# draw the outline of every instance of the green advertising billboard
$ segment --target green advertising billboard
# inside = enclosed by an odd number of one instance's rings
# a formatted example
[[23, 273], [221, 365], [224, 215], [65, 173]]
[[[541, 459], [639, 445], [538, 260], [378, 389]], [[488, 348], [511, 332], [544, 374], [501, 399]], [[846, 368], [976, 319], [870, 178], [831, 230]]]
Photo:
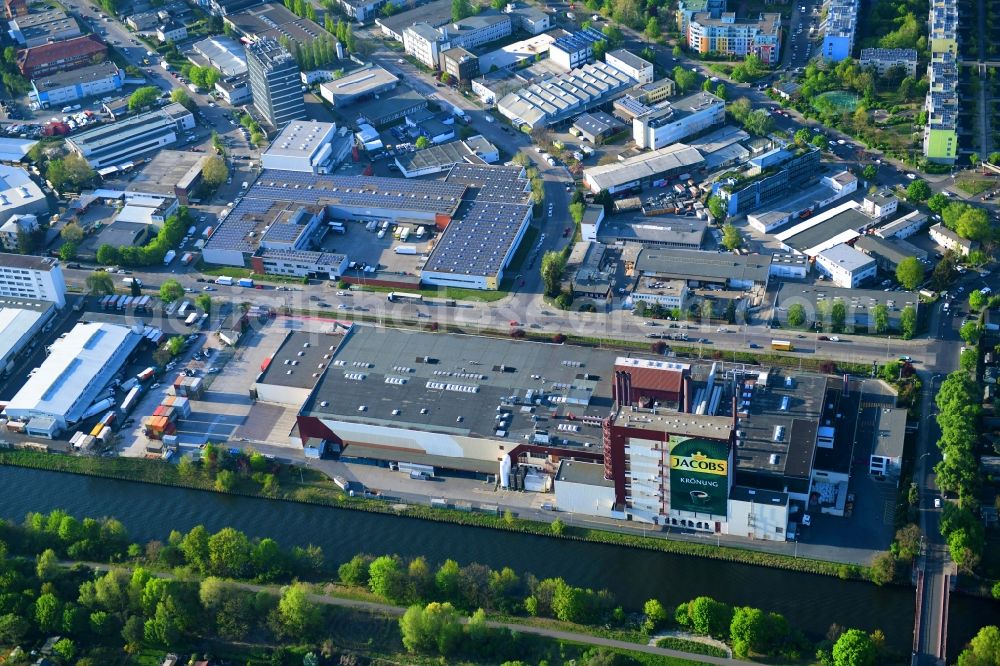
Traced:
[[724, 442], [678, 436], [670, 436], [670, 509], [720, 516], [726, 516], [729, 484], [729, 442]]

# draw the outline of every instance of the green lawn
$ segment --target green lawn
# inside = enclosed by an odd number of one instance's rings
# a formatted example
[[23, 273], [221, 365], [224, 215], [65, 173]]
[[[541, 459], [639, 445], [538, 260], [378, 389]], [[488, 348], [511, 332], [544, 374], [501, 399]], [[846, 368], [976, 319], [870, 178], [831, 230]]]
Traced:
[[958, 188], [972, 196], [976, 196], [981, 194], [995, 185], [995, 181], [991, 180], [967, 177], [965, 178], [956, 179], [956, 184]]

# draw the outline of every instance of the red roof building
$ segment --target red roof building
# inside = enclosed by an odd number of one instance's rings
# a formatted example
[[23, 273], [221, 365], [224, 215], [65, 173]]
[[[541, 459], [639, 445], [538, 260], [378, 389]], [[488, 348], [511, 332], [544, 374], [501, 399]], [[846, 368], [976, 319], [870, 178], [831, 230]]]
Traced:
[[28, 15], [29, 11], [27, 3], [27, 0], [4, 0], [4, 6], [7, 19], [13, 19], [17, 17]]
[[86, 35], [80, 37], [42, 45], [18, 51], [18, 68], [25, 77], [32, 79], [54, 72], [71, 70], [106, 60], [108, 47], [100, 39], [93, 35]]

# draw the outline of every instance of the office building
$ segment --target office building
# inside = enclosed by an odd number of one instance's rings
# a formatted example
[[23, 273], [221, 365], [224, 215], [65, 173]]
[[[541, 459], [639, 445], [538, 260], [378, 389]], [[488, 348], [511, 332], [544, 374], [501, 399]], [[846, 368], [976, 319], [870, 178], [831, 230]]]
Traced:
[[917, 49], [901, 48], [886, 49], [882, 48], [867, 48], [861, 50], [860, 65], [866, 68], [873, 68], [878, 74], [884, 76], [891, 68], [900, 68], [905, 76], [917, 77]]
[[877, 270], [877, 265], [874, 258], [846, 244], [842, 243], [816, 253], [815, 260], [817, 269], [822, 273], [828, 276], [834, 285], [846, 288], [857, 288], [864, 282], [875, 277]]
[[351, 150], [353, 137], [348, 134], [338, 134], [336, 124], [314, 121], [291, 121], [271, 143], [260, 159], [263, 169], [277, 169], [307, 173], [329, 173], [347, 157]]
[[624, 131], [626, 126], [611, 115], [600, 111], [582, 114], [576, 118], [569, 132], [595, 145], [599, 145], [608, 138]]
[[715, 193], [727, 202], [727, 215], [734, 216], [746, 214], [777, 201], [814, 179], [820, 172], [820, 151], [814, 147], [793, 151], [776, 149], [752, 158], [744, 170], [719, 177]]
[[17, 65], [20, 72], [27, 78], [32, 79], [48, 74], [78, 68], [91, 64], [96, 60], [107, 60], [108, 47], [95, 35], [91, 34], [54, 43], [48, 43], [18, 51], [17, 56]]
[[29, 434], [52, 438], [58, 433], [73, 427], [88, 415], [88, 411], [95, 403], [99, 404], [107, 386], [125, 363], [143, 338], [143, 329], [103, 323], [80, 323], [50, 345], [49, 353], [36, 373], [28, 379], [7, 404], [4, 414], [10, 419], [26, 424], [25, 431]]
[[747, 214], [748, 225], [763, 233], [770, 233], [783, 226], [799, 219], [806, 219], [823, 208], [857, 191], [858, 179], [847, 170], [828, 176], [824, 176], [815, 184], [796, 191], [789, 197], [770, 204], [765, 210]]
[[25, 298], [53, 302], [61, 309], [65, 304], [66, 287], [60, 263], [57, 259], [28, 255], [6, 254], [0, 252], [0, 297], [13, 298]]
[[215, 89], [228, 104], [235, 106], [246, 104], [252, 101], [252, 96], [249, 83], [249, 77], [247, 73], [243, 73], [235, 76], [220, 80], [215, 83]]
[[656, 150], [684, 140], [707, 129], [725, 121], [725, 101], [711, 93], [701, 91], [672, 102], [661, 102], [648, 113], [633, 119], [633, 137], [638, 148]]
[[470, 49], [501, 39], [510, 35], [512, 31], [512, 22], [509, 15], [486, 11], [476, 15], [465, 18], [458, 22], [452, 22], [438, 27], [426, 22], [417, 23], [403, 29], [403, 38], [404, 50], [430, 69], [440, 68], [440, 56], [443, 51], [459, 47]]
[[456, 47], [440, 52], [440, 68], [442, 72], [447, 74], [453, 79], [461, 83], [467, 83], [480, 76], [480, 65], [478, 57], [463, 47]]
[[274, 39], [261, 39], [248, 46], [247, 51], [249, 81], [254, 106], [263, 117], [267, 124], [278, 130], [283, 129], [290, 121], [305, 119], [306, 113], [300, 77], [300, 70], [293, 56]]
[[60, 107], [69, 102], [121, 90], [123, 86], [124, 72], [110, 61], [76, 69], [46, 74], [31, 81], [32, 90], [29, 96], [43, 108]]
[[641, 85], [649, 84], [653, 82], [654, 76], [654, 68], [653, 64], [643, 59], [624, 49], [619, 49], [606, 53], [604, 62], [621, 71]]
[[549, 46], [549, 58], [556, 65], [562, 69], [567, 71], [575, 69], [593, 61], [594, 57], [593, 45], [597, 42], [607, 40], [601, 31], [593, 28], [587, 28], [581, 31], [561, 37]]
[[22, 47], [29, 48], [80, 36], [82, 33], [75, 19], [68, 16], [61, 9], [50, 9], [17, 17], [9, 22], [9, 34]]
[[902, 460], [904, 452], [908, 417], [906, 408], [884, 407], [866, 407], [862, 414], [862, 421], [871, 424], [870, 428], [873, 433], [873, 439], [869, 464], [869, 474], [881, 481], [892, 481], [898, 485], [901, 474]]
[[762, 13], [756, 19], [744, 18], [738, 19], [734, 12], [724, 12], [718, 16], [714, 16], [709, 12], [700, 12], [692, 15], [685, 35], [688, 47], [694, 51], [703, 54], [716, 53], [721, 55], [743, 57], [750, 54], [756, 55], [766, 65], [773, 65], [780, 61], [781, 14], [777, 13]]
[[385, 37], [400, 42], [404, 40], [403, 33], [406, 28], [419, 23], [425, 23], [436, 28], [451, 22], [451, 0], [433, 0], [422, 4], [408, 6], [405, 10], [398, 11], [389, 16], [382, 15], [375, 19], [375, 23]]
[[325, 82], [320, 85], [320, 96], [335, 107], [342, 107], [372, 99], [395, 88], [400, 81], [397, 77], [378, 65], [368, 65], [332, 81]]
[[526, 125], [531, 128], [552, 125], [609, 102], [634, 84], [630, 77], [603, 62], [596, 62], [554, 77], [534, 83], [506, 95], [497, 102], [497, 110], [517, 126]]
[[822, 27], [824, 34], [821, 50], [821, 55], [825, 59], [836, 63], [852, 56], [856, 32], [859, 4], [858, 0], [826, 0], [824, 7], [826, 11], [826, 17]]
[[875, 229], [874, 234], [879, 237], [887, 239], [891, 238], [904, 239], [909, 237], [920, 231], [927, 223], [929, 218], [926, 214], [916, 210], [907, 214], [900, 218]]
[[393, 4], [399, 7], [403, 6], [403, 2], [396, 0], [337, 0], [340, 7], [350, 17], [360, 22], [365, 22], [376, 16], [380, 16], [384, 7], [389, 4]]
[[552, 27], [551, 17], [550, 14], [535, 6], [508, 3], [503, 12], [510, 14], [513, 20], [515, 29], [521, 30], [531, 35], [538, 35]]
[[591, 204], [586, 204], [583, 218], [580, 224], [581, 240], [595, 243], [605, 217], [605, 210], [603, 205]]
[[136, 115], [73, 135], [67, 142], [68, 146], [89, 162], [91, 166], [98, 169], [129, 162], [177, 142], [178, 138], [196, 126], [193, 114], [180, 104], [172, 103], [160, 109]]
[[187, 29], [182, 23], [170, 22], [158, 26], [155, 34], [158, 40], [162, 44], [166, 44], [170, 42], [178, 42], [187, 39], [188, 33]]

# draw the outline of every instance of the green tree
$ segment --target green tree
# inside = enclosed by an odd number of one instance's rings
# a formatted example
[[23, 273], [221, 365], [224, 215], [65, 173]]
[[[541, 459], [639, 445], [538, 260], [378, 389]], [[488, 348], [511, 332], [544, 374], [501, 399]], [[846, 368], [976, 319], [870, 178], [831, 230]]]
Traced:
[[215, 155], [208, 158], [204, 164], [202, 174], [203, 182], [210, 188], [216, 188], [225, 182], [229, 177], [229, 170], [223, 157], [219, 155]]
[[106, 271], [95, 271], [87, 276], [86, 282], [87, 286], [87, 293], [96, 296], [111, 294], [115, 293], [115, 281]]
[[727, 216], [725, 203], [721, 198], [716, 195], [712, 195], [707, 200], [706, 204], [713, 219], [720, 222], [725, 220]]
[[404, 647], [412, 653], [438, 654], [442, 656], [448, 656], [456, 650], [461, 640], [462, 631], [460, 615], [450, 603], [441, 603], [433, 602], [422, 608], [417, 605], [411, 606], [400, 619], [399, 624]]
[[155, 86], [144, 86], [137, 89], [130, 95], [128, 105], [130, 111], [135, 112], [151, 105], [161, 96], [161, 90]]
[[930, 197], [932, 192], [928, 183], [923, 180], [917, 179], [910, 183], [906, 189], [906, 197], [908, 201], [918, 203], [925, 201]]
[[236, 482], [236, 477], [235, 473], [229, 470], [220, 470], [216, 476], [214, 487], [218, 492], [231, 492], [235, 486]]
[[368, 571], [370, 558], [360, 555], [355, 555], [351, 560], [339, 566], [338, 571], [339, 580], [345, 585], [362, 586], [366, 586], [368, 582]]
[[60, 231], [60, 235], [63, 240], [67, 242], [78, 243], [83, 239], [84, 235], [83, 229], [75, 222], [69, 222]]
[[555, 518], [550, 525], [550, 530], [555, 536], [560, 536], [564, 533], [565, 529], [565, 525], [559, 518]]
[[706, 596], [701, 596], [687, 603], [687, 610], [692, 629], [697, 633], [721, 638], [728, 635], [734, 610], [728, 605]]
[[36, 575], [43, 582], [56, 580], [61, 570], [57, 556], [54, 550], [50, 549], [45, 550], [37, 556], [36, 565]]
[[452, 0], [451, 5], [451, 15], [452, 21], [457, 23], [466, 18], [474, 14], [474, 10], [469, 0]]
[[716, 85], [714, 92], [716, 96], [725, 101], [728, 97], [728, 90], [725, 83], [721, 82]]
[[647, 22], [644, 32], [646, 37], [651, 40], [655, 40], [660, 37], [661, 33], [659, 23], [656, 17], [650, 16]]
[[118, 249], [107, 243], [100, 245], [96, 253], [96, 259], [98, 263], [105, 265], [109, 265], [117, 263], [119, 261], [120, 257]]
[[875, 646], [869, 635], [860, 630], [851, 629], [842, 633], [832, 648], [834, 666], [874, 666], [877, 654]]
[[990, 239], [993, 232], [989, 220], [988, 212], [982, 208], [968, 207], [966, 211], [959, 217], [955, 224], [954, 230], [961, 236], [971, 240], [982, 241], [986, 241]]
[[910, 339], [916, 334], [917, 326], [917, 316], [914, 308], [908, 305], [901, 310], [900, 319], [900, 330], [904, 339]]
[[581, 224], [586, 210], [586, 204], [583, 202], [574, 202], [569, 205], [569, 211], [574, 222], [577, 225]]
[[897, 555], [898, 559], [907, 563], [912, 561], [919, 553], [922, 534], [920, 528], [916, 524], [910, 523], [897, 530], [894, 541], [897, 548]]
[[962, 371], [971, 373], [975, 370], [978, 362], [978, 356], [976, 348], [967, 348], [960, 353], [960, 368]]
[[927, 201], [927, 206], [933, 213], [939, 213], [950, 203], [950, 199], [942, 193], [934, 193]]
[[203, 572], [207, 572], [209, 568], [209, 535], [206, 529], [202, 525], [198, 525], [193, 528], [185, 535], [180, 544], [180, 549], [187, 563], [193, 567]]
[[675, 45], [672, 49], [671, 54], [672, 52], [672, 55], [675, 59], [681, 57], [683, 53], [682, 49], [681, 49], [680, 45]]
[[968, 302], [971, 309], [978, 311], [982, 309], [986, 305], [987, 297], [978, 290], [973, 289], [969, 294]]
[[731, 223], [726, 223], [722, 229], [722, 245], [731, 251], [739, 248], [742, 244], [742, 237], [738, 229]]
[[601, 31], [604, 35], [608, 45], [612, 49], [620, 47], [624, 38], [621, 29], [616, 25], [612, 23], [608, 23], [603, 27]]
[[34, 617], [37, 625], [40, 632], [47, 633], [54, 631], [58, 626], [61, 619], [62, 611], [62, 604], [58, 598], [53, 593], [45, 593], [38, 597], [35, 602], [35, 610]]
[[974, 321], [967, 321], [960, 327], [960, 336], [967, 344], [972, 345], [976, 343], [980, 336], [981, 332], [979, 324]]
[[212, 310], [212, 297], [207, 293], [200, 293], [195, 299], [195, 303], [197, 307], [207, 314], [210, 314]]
[[140, 649], [145, 638], [144, 623], [141, 617], [137, 615], [131, 615], [127, 619], [122, 630], [121, 634], [126, 644], [125, 651], [133, 654]]
[[70, 663], [76, 654], [76, 647], [74, 642], [68, 638], [62, 638], [52, 646], [52, 652], [64, 663]]
[[552, 250], [546, 252], [543, 256], [540, 268], [540, 272], [543, 282], [546, 296], [554, 297], [560, 293], [563, 274], [566, 263], [566, 256], [561, 252]]
[[668, 617], [666, 610], [658, 599], [650, 599], [645, 602], [643, 609], [644, 618], [643, 629], [646, 633], [652, 633], [658, 628], [664, 624]]
[[370, 563], [368, 571], [369, 587], [374, 594], [394, 603], [401, 601], [405, 597], [406, 589], [405, 573], [401, 570], [398, 559], [387, 555], [376, 558]]
[[960, 653], [956, 662], [957, 666], [994, 666], [1000, 663], [1000, 628], [994, 625], [983, 626], [969, 643], [967, 647]]
[[448, 558], [439, 568], [435, 575], [435, 583], [438, 591], [442, 598], [450, 601], [459, 599], [461, 584], [461, 570], [457, 562]]
[[185, 89], [181, 88], [176, 88], [171, 92], [170, 101], [180, 104], [190, 111], [196, 111], [197, 106]]
[[877, 165], [871, 164], [867, 164], [862, 170], [862, 177], [867, 181], [873, 181], [877, 177], [878, 169]]
[[225, 528], [209, 537], [207, 545], [209, 566], [211, 571], [216, 575], [225, 577], [238, 578], [245, 576], [249, 569], [251, 557], [251, 547], [249, 541], [243, 532], [230, 528]]
[[426, 148], [430, 146], [430, 140], [425, 136], [421, 135], [415, 142], [416, 149], [421, 150]]
[[831, 316], [831, 326], [833, 331], [837, 332], [841, 332], [845, 329], [846, 315], [846, 305], [843, 300], [837, 300], [832, 304], [830, 312]]
[[788, 308], [787, 319], [788, 324], [793, 327], [801, 327], [806, 321], [806, 312], [804, 306], [799, 303], [795, 303]]
[[891, 582], [895, 578], [896, 568], [896, 559], [892, 552], [882, 552], [877, 554], [872, 560], [870, 572], [870, 577], [871, 581], [880, 586]]
[[877, 334], [885, 334], [889, 329], [889, 313], [886, 305], [880, 303], [875, 306], [872, 311], [872, 316], [874, 327], [874, 332]]
[[909, 256], [898, 263], [895, 274], [897, 280], [906, 290], [914, 290], [920, 285], [924, 278], [924, 266], [915, 256]]
[[969, 156], [969, 161], [971, 165], [976, 166], [980, 163], [980, 155], [976, 152], [972, 152]]
[[185, 292], [183, 287], [176, 279], [167, 279], [162, 283], [159, 291], [160, 299], [165, 303], [169, 303], [182, 299]]
[[308, 641], [319, 628], [322, 616], [319, 606], [309, 598], [310, 591], [308, 586], [303, 583], [295, 583], [285, 589], [278, 604], [278, 613], [281, 625], [286, 635], [301, 641]]
[[14, 613], [8, 613], [0, 616], [0, 643], [7, 645], [11, 645], [19, 643], [28, 633], [31, 629], [30, 623], [25, 619]]

